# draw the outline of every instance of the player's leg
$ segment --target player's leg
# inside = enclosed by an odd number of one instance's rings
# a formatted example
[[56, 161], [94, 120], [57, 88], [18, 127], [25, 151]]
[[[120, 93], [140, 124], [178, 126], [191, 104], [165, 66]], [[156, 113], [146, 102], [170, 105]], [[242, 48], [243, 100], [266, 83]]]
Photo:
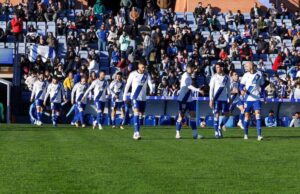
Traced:
[[241, 105], [237, 105], [237, 106], [240, 111], [238, 124], [237, 125], [242, 129], [244, 129], [243, 122], [244, 121], [245, 109], [242, 103]]
[[[84, 126], [85, 128], [84, 116], [84, 112], [85, 104], [84, 104], [80, 102], [77, 104], [78, 108], [78, 119], [80, 122], [83, 128]], [[77, 122], [77, 128], [78, 126], [78, 120]]]
[[219, 115], [221, 107], [221, 103], [219, 102], [213, 102], [215, 103], [214, 106], [214, 111], [213, 109], [214, 115], [214, 124], [215, 136], [216, 138], [220, 138], [219, 133]]
[[112, 100], [111, 103], [111, 116], [112, 128], [115, 128], [115, 124], [116, 126], [115, 121], [116, 111], [117, 107], [116, 106], [117, 104], [118, 103]]
[[[103, 113], [105, 105], [105, 102], [97, 101], [98, 102], [94, 102], [96, 103], [97, 113], [97, 119], [98, 129], [101, 130], [103, 129], [102, 124], [101, 125], [103, 117]], [[92, 127], [94, 128], [97, 126], [95, 125]]]
[[139, 117], [140, 113], [139, 109], [141, 105], [140, 101], [134, 100], [132, 101], [133, 105], [133, 111], [134, 115], [133, 116], [134, 128], [134, 132], [133, 139], [137, 140], [140, 139], [140, 124]]
[[120, 109], [122, 122], [120, 126], [120, 129], [124, 129], [125, 119], [125, 115], [126, 117], [125, 112], [125, 107], [124, 102], [120, 102]]
[[71, 120], [71, 125], [74, 125], [72, 126], [76, 125], [76, 121], [77, 123], [79, 113], [77, 104], [75, 104], [74, 107], [73, 112], [74, 110], [74, 115], [72, 121]]
[[56, 117], [55, 104], [53, 103], [51, 103], [51, 107], [52, 119], [53, 126], [56, 126]]
[[178, 117], [176, 121], [176, 139], [180, 139], [181, 137], [180, 133], [182, 126], [182, 121], [184, 116], [183, 109], [183, 105], [182, 103], [178, 101], [179, 109]]
[[248, 139], [248, 130], [250, 123], [250, 113], [252, 108], [253, 102], [249, 101], [250, 102], [245, 102], [244, 105], [245, 109], [244, 124], [244, 139]]
[[225, 102], [221, 102], [222, 104], [222, 110], [223, 116], [221, 121], [220, 122], [219, 127], [220, 125], [219, 132], [219, 136], [222, 137], [222, 130], [220, 130], [224, 127], [228, 120], [229, 116], [229, 103], [224, 101]]
[[36, 100], [36, 105], [37, 119], [37, 123], [38, 125], [42, 125], [42, 117], [43, 113], [42, 115], [43, 110], [43, 106], [42, 102], [43, 104], [42, 100]]
[[263, 138], [261, 134], [261, 126], [262, 124], [260, 111], [261, 109], [261, 103], [260, 101], [256, 101], [254, 104], [255, 116], [256, 120], [257, 134], [258, 138], [256, 139], [259, 141], [261, 141]]

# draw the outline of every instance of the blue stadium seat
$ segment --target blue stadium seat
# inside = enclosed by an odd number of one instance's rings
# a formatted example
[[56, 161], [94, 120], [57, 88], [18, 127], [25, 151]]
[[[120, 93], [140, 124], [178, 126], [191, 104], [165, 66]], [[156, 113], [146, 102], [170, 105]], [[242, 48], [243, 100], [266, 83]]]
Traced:
[[205, 117], [206, 126], [211, 127], [215, 126], [214, 125], [214, 117], [215, 116], [209, 115]]
[[146, 115], [144, 119], [144, 125], [149, 126], [156, 126], [157, 125], [155, 116], [153, 115]]
[[171, 117], [168, 115], [161, 115], [159, 119], [159, 125], [171, 125]]
[[280, 121], [281, 126], [285, 127], [289, 127], [291, 120], [291, 118], [289, 117], [282, 117], [281, 116]]

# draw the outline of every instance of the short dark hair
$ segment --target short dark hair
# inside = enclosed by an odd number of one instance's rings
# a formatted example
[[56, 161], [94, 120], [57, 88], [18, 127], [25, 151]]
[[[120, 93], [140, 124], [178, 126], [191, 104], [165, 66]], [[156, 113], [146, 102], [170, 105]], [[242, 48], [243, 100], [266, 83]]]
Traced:
[[147, 63], [145, 59], [144, 58], [140, 58], [139, 60], [139, 64], [146, 65], [147, 65]]
[[122, 76], [123, 75], [122, 72], [119, 72], [115, 75], [118, 75]]

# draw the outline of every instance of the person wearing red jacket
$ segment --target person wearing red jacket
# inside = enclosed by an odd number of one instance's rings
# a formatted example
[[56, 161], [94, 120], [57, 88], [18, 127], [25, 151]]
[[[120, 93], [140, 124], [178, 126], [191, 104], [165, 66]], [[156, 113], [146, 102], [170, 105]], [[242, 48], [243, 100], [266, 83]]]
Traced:
[[23, 22], [22, 18], [21, 18], [16, 15], [14, 15], [13, 19], [11, 21], [12, 30], [11, 30], [14, 35], [15, 36], [17, 41], [18, 41], [22, 40], [23, 30]]
[[283, 66], [285, 65], [283, 65], [284, 57], [284, 53], [282, 52], [280, 52], [276, 58], [272, 66], [272, 70], [275, 71], [275, 72]]

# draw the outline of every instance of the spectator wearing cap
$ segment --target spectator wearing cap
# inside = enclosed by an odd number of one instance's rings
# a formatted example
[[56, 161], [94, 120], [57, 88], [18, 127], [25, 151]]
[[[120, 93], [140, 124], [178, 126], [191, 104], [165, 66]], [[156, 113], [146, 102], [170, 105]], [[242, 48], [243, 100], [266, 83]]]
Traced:
[[276, 119], [277, 120], [275, 116], [274, 117], [274, 112], [275, 111], [271, 110], [270, 109], [268, 117], [265, 118], [265, 123], [266, 127], [277, 127], [277, 123]]

